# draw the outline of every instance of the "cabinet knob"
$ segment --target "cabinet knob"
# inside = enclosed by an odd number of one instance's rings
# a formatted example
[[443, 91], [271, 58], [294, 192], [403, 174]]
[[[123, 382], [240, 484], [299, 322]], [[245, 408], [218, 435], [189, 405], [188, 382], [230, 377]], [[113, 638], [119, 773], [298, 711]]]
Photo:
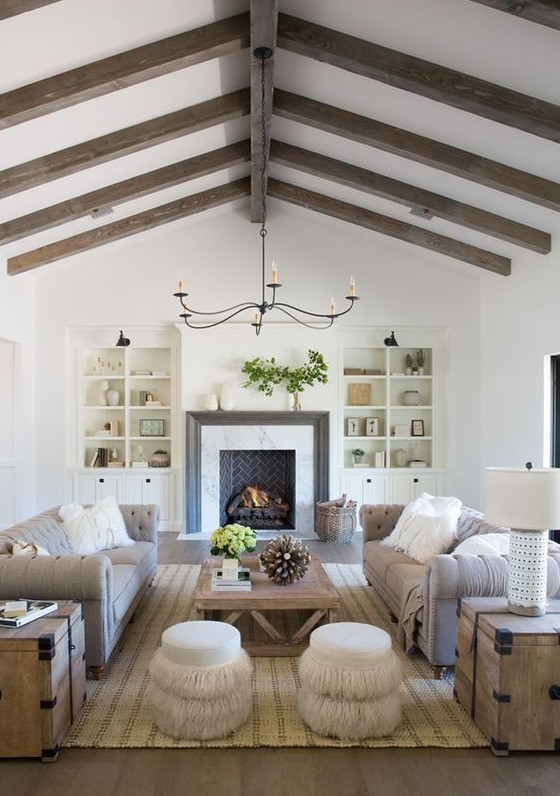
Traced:
[[99, 481], [99, 483], [104, 483], [104, 478], [100, 478]]
[[413, 481], [414, 483], [418, 483], [419, 479], [418, 478], [414, 478]]
[[372, 481], [372, 479], [371, 478], [367, 478], [366, 481], [366, 483], [371, 483]]
[[151, 479], [150, 478], [146, 478], [146, 483], [151, 483]]

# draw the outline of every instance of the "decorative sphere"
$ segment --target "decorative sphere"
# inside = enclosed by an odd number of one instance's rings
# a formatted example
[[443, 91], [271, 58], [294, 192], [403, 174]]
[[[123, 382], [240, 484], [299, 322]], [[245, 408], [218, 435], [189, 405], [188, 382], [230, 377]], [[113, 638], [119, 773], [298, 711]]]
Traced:
[[260, 556], [262, 566], [268, 577], [278, 584], [287, 585], [301, 579], [307, 571], [310, 558], [309, 550], [301, 541], [288, 534], [283, 534], [268, 542]]

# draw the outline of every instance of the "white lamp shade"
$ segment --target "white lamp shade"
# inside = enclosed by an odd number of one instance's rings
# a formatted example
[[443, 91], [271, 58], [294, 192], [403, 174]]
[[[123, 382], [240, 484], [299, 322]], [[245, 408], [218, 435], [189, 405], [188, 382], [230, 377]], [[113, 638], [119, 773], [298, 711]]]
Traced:
[[485, 489], [486, 494], [485, 507], [485, 519], [495, 525], [525, 530], [546, 530], [560, 528], [560, 468], [534, 469], [486, 468]]

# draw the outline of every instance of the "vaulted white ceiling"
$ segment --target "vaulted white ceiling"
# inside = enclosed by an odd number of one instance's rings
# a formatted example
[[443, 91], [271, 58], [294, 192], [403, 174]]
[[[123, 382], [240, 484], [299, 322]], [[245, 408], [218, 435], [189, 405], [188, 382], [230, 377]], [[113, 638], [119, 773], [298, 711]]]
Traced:
[[[6, 0], [0, 13], [0, 251], [15, 274], [134, 233], [213, 205], [236, 201], [253, 202], [253, 220], [259, 220], [260, 194], [254, 182], [251, 200], [251, 155], [255, 173], [260, 172], [260, 117], [251, 111], [251, 81], [254, 112], [259, 64], [251, 56], [254, 35], [263, 35], [279, 13], [274, 55], [266, 67], [273, 84], [268, 201], [289, 201], [360, 224], [504, 275], [524, 250], [539, 251], [545, 258], [560, 228], [560, 15], [557, 2], [508, 3], [471, 0], [250, 0], [157, 0]], [[190, 58], [193, 64], [158, 68], [158, 77], [125, 79], [114, 71], [108, 86], [76, 96], [81, 81], [95, 77], [95, 71], [67, 73], [154, 42], [150, 58], [164, 51], [170, 37], [193, 31], [188, 43], [200, 39], [206, 46], [221, 19], [227, 32], [218, 48]], [[192, 162], [170, 169], [148, 188], [145, 179], [105, 192], [108, 187], [187, 160]], [[368, 42], [421, 60], [384, 64], [382, 52], [368, 46]], [[539, 22], [501, 10], [520, 5]], [[411, 205], [432, 210], [431, 221], [410, 213]], [[92, 219], [92, 208], [109, 204], [113, 212]], [[183, 112], [173, 119], [162, 134], [162, 117]], [[245, 13], [237, 27], [227, 20]], [[65, 89], [68, 99], [49, 92]], [[58, 75], [54, 83], [33, 84]], [[121, 149], [108, 150], [115, 139]]]

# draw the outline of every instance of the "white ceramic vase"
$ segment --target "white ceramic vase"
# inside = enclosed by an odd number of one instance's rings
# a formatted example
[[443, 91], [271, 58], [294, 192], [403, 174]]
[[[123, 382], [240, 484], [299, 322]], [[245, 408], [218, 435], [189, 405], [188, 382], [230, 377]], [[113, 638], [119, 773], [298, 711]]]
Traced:
[[235, 402], [234, 385], [225, 382], [222, 386], [220, 397], [220, 408], [225, 411], [232, 411], [235, 407]]
[[109, 389], [106, 393], [106, 399], [108, 405], [113, 407], [118, 405], [120, 396], [118, 391], [114, 389]]
[[98, 396], [98, 404], [101, 406], [106, 406], [108, 402], [107, 399], [107, 393], [109, 389], [110, 385], [108, 381], [104, 380], [100, 382]]
[[420, 399], [419, 392], [415, 390], [409, 390], [404, 392], [403, 397], [403, 404], [407, 406], [415, 406], [419, 405]]
[[206, 409], [209, 411], [216, 411], [218, 408], [218, 397], [214, 394], [208, 394], [206, 398]]

